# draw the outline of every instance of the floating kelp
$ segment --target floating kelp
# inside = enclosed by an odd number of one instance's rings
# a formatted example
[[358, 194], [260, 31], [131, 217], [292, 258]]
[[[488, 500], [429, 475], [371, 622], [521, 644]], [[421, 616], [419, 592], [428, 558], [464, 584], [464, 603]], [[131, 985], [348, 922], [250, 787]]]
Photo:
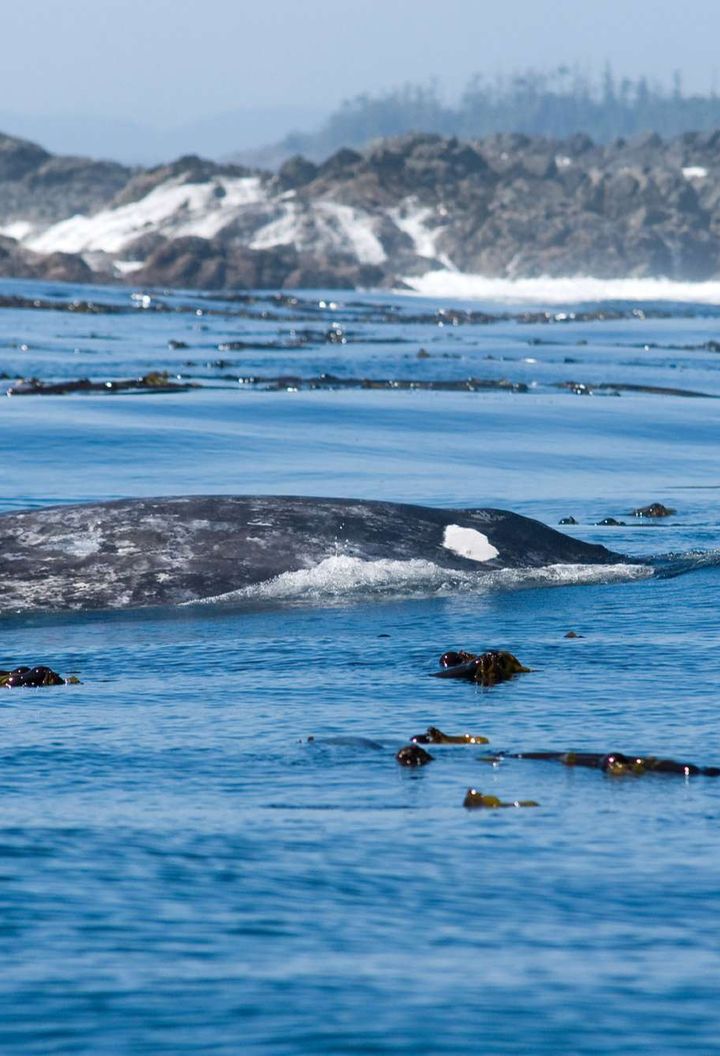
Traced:
[[316, 376], [284, 375], [279, 376], [257, 375], [238, 376], [224, 375], [223, 380], [236, 382], [246, 387], [263, 388], [268, 391], [327, 390], [344, 390], [348, 389], [371, 390], [429, 391], [454, 392], [503, 391], [518, 393], [528, 392], [529, 386], [522, 382], [514, 382], [508, 379], [484, 379], [473, 377], [445, 380], [430, 380], [406, 378], [359, 378], [324, 373]]
[[406, 343], [409, 339], [397, 337], [370, 338], [363, 334], [348, 333], [344, 328], [337, 324], [327, 329], [320, 330], [294, 328], [289, 331], [279, 331], [277, 340], [249, 340], [241, 339], [225, 341], [217, 345], [220, 352], [237, 351], [266, 351], [295, 350], [307, 347], [327, 344], [344, 345], [350, 342], [360, 341], [364, 344]]
[[426, 765], [433, 760], [433, 756], [422, 748], [415, 744], [411, 744], [400, 749], [396, 755], [396, 760], [401, 766], [414, 768]]
[[[250, 305], [268, 303], [274, 306], [295, 308], [305, 312], [311, 319], [317, 311], [318, 301], [282, 301], [275, 295], [250, 295], [242, 300], [248, 307], [240, 310], [223, 307], [198, 307], [197, 303], [170, 304], [152, 294], [136, 292], [132, 294], [128, 303], [120, 304], [111, 302], [80, 299], [65, 300], [61, 299], [33, 298], [11, 295], [0, 295], [0, 309], [33, 310], [64, 312], [80, 315], [114, 315], [134, 313], [138, 311], [167, 314], [178, 314], [198, 316], [206, 315], [278, 321], [287, 321], [287, 315], [275, 313], [267, 310], [250, 311]], [[211, 299], [199, 291], [192, 299], [201, 303]], [[220, 301], [241, 300], [237, 298], [223, 297]]]
[[462, 664], [465, 664], [476, 658], [477, 654], [462, 650], [456, 651], [451, 650], [444, 653], [440, 658], [439, 663], [442, 668], [446, 668], [455, 667]]
[[486, 809], [508, 808], [529, 807], [538, 807], [539, 803], [529, 800], [505, 802], [500, 800], [497, 796], [484, 794], [473, 788], [469, 788], [466, 794], [463, 802], [463, 806], [469, 809], [485, 808]]
[[597, 393], [605, 395], [619, 395], [624, 392], [666, 396], [675, 396], [695, 398], [720, 398], [715, 394], [694, 390], [688, 390], [675, 387], [658, 386], [627, 383], [585, 383], [573, 381], [553, 383], [553, 387], [568, 390], [577, 395], [592, 395]]
[[[242, 375], [224, 374], [220, 380], [237, 383], [246, 387], [260, 388], [271, 391], [326, 390], [389, 390], [412, 391], [467, 392], [502, 391], [517, 393], [529, 393], [530, 387], [527, 383], [506, 378], [490, 379], [471, 376], [457, 379], [381, 378], [357, 377], [322, 373], [318, 375], [305, 376], [293, 374], [275, 376], [262, 374]], [[696, 391], [651, 386], [602, 384], [592, 386], [582, 383], [565, 382], [552, 384], [553, 388], [565, 389], [580, 395], [591, 395], [595, 392], [603, 392], [607, 395], [620, 395], [621, 390], [655, 395], [720, 398], [714, 394]], [[570, 519], [562, 519], [561, 524], [578, 523]]]
[[19, 309], [65, 311], [77, 314], [117, 314], [131, 310], [129, 306], [125, 308], [115, 304], [78, 300], [67, 301], [25, 297], [12, 295], [1, 295], [0, 300], [0, 309]]
[[[674, 509], [665, 507], [658, 503], [654, 503], [649, 506], [630, 511], [627, 515], [635, 517], [639, 519], [650, 519], [656, 522], [664, 517], [677, 513]], [[596, 526], [609, 527], [627, 527], [628, 523], [612, 516], [608, 516], [595, 523]], [[559, 522], [560, 525], [577, 525], [578, 521], [573, 517], [564, 517]]]
[[[511, 322], [521, 325], [561, 325], [610, 321], [664, 319], [672, 317], [695, 318], [701, 314], [700, 310], [688, 307], [681, 312], [657, 308], [599, 309], [579, 311], [527, 311], [490, 313], [480, 310], [441, 308], [426, 312], [411, 311], [409, 304], [375, 302], [371, 304], [350, 300], [339, 302], [308, 296], [288, 295], [276, 292], [241, 293], [226, 291], [195, 291], [180, 302], [170, 302], [144, 290], [135, 290], [126, 303], [85, 299], [37, 298], [14, 295], [0, 295], [0, 309], [43, 310], [83, 315], [124, 314], [136, 312], [249, 319], [255, 321], [284, 323], [302, 321], [321, 326], [333, 320], [338, 310], [354, 322], [378, 325], [431, 325], [439, 327], [482, 326]], [[719, 342], [709, 341], [698, 346], [638, 346], [643, 347], [675, 347], [713, 351], [720, 349]], [[330, 337], [328, 342], [343, 344], [342, 336], [338, 339]], [[537, 337], [532, 343], [541, 343]]]
[[481, 735], [473, 735], [466, 733], [458, 735], [449, 735], [434, 726], [428, 726], [426, 733], [413, 736], [410, 740], [415, 744], [489, 744], [489, 739]]
[[650, 773], [666, 773], [687, 776], [701, 775], [715, 777], [720, 776], [720, 767], [703, 767], [690, 763], [652, 756], [628, 755], [618, 752], [605, 753], [540, 751], [532, 752], [512, 753], [511, 758], [561, 762], [564, 766], [597, 769], [612, 776], [638, 776]]
[[166, 371], [153, 371], [139, 378], [102, 381], [92, 381], [86, 378], [57, 382], [44, 382], [36, 378], [22, 379], [6, 390], [6, 396], [51, 395], [62, 395], [74, 393], [100, 393], [104, 394], [123, 392], [178, 392], [200, 387], [197, 383], [187, 381], [173, 380]]
[[642, 518], [661, 518], [674, 515], [677, 511], [673, 508], [669, 508], [658, 502], [654, 502], [646, 506], [637, 508], [631, 511], [629, 515]]
[[456, 652], [448, 651], [440, 658], [441, 670], [433, 673], [437, 677], [462, 679], [486, 686], [490, 686], [508, 680], [517, 674], [531, 672], [530, 668], [525, 667], [512, 653], [502, 650], [490, 650], [480, 655], [473, 654], [463, 651]]
[[79, 679], [75, 676], [70, 676], [66, 679], [47, 666], [38, 666], [31, 668], [27, 666], [20, 666], [11, 670], [0, 670], [0, 687], [11, 688], [31, 688], [53, 686], [69, 684], [79, 684]]
[[615, 343], [615, 347], [625, 348], [624, 347], [638, 348], [644, 351], [657, 350], [682, 351], [708, 351], [716, 353], [720, 351], [720, 342], [710, 339], [702, 343], [676, 344], [669, 344], [653, 342], [647, 342], [628, 345]]

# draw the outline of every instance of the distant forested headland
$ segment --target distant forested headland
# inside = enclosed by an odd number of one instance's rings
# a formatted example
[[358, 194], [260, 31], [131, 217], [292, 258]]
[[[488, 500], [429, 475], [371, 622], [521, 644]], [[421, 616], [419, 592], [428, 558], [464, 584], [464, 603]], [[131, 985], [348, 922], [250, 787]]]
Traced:
[[688, 131], [706, 131], [720, 126], [720, 97], [713, 89], [706, 94], [685, 94], [677, 72], [668, 86], [651, 82], [645, 76], [617, 78], [608, 66], [601, 78], [593, 78], [575, 68], [563, 66], [551, 72], [531, 70], [492, 79], [475, 76], [455, 104], [446, 104], [435, 85], [408, 85], [379, 94], [364, 94], [343, 103], [315, 133], [292, 132], [279, 143], [260, 152], [252, 159], [273, 165], [296, 153], [318, 162], [342, 146], [360, 147], [376, 139], [412, 131], [433, 132], [465, 139], [479, 139], [497, 132], [515, 132], [560, 139], [581, 131], [600, 144], [651, 130], [668, 139]]

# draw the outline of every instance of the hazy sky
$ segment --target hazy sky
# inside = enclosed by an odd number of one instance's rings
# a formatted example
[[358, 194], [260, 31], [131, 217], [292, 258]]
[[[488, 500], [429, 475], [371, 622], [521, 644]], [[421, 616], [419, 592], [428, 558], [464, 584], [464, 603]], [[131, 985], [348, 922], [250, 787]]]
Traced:
[[17, 114], [84, 114], [159, 124], [179, 124], [237, 108], [293, 104], [325, 111], [354, 94], [435, 78], [451, 97], [477, 71], [493, 73], [531, 66], [547, 69], [564, 62], [577, 62], [595, 72], [609, 59], [618, 73], [634, 75], [644, 72], [668, 82], [673, 69], [680, 68], [687, 88], [706, 91], [719, 65], [720, 5], [717, 0], [431, 0], [82, 0], [1, 0], [0, 106]]

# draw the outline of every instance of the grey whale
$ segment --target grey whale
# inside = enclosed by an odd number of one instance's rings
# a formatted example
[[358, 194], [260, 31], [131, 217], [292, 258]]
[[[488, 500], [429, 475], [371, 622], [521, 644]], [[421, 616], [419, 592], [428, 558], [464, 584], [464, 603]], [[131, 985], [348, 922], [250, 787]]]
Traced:
[[426, 560], [445, 570], [475, 571], [479, 569], [536, 568], [551, 564], [616, 564], [625, 559], [602, 546], [580, 542], [532, 519], [496, 508], [445, 509], [392, 502], [283, 496], [189, 496], [131, 499], [0, 514], [0, 613], [171, 606], [240, 591], [287, 573], [312, 568], [330, 556], [341, 554], [368, 560]]

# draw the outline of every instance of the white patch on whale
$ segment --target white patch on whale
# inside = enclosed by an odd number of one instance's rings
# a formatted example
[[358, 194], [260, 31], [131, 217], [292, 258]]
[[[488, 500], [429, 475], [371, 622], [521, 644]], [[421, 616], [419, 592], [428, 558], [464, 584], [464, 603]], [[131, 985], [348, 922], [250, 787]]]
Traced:
[[443, 546], [462, 557], [479, 562], [484, 562], [499, 556], [499, 551], [489, 541], [488, 537], [475, 529], [465, 528], [455, 524], [450, 524], [444, 529]]

